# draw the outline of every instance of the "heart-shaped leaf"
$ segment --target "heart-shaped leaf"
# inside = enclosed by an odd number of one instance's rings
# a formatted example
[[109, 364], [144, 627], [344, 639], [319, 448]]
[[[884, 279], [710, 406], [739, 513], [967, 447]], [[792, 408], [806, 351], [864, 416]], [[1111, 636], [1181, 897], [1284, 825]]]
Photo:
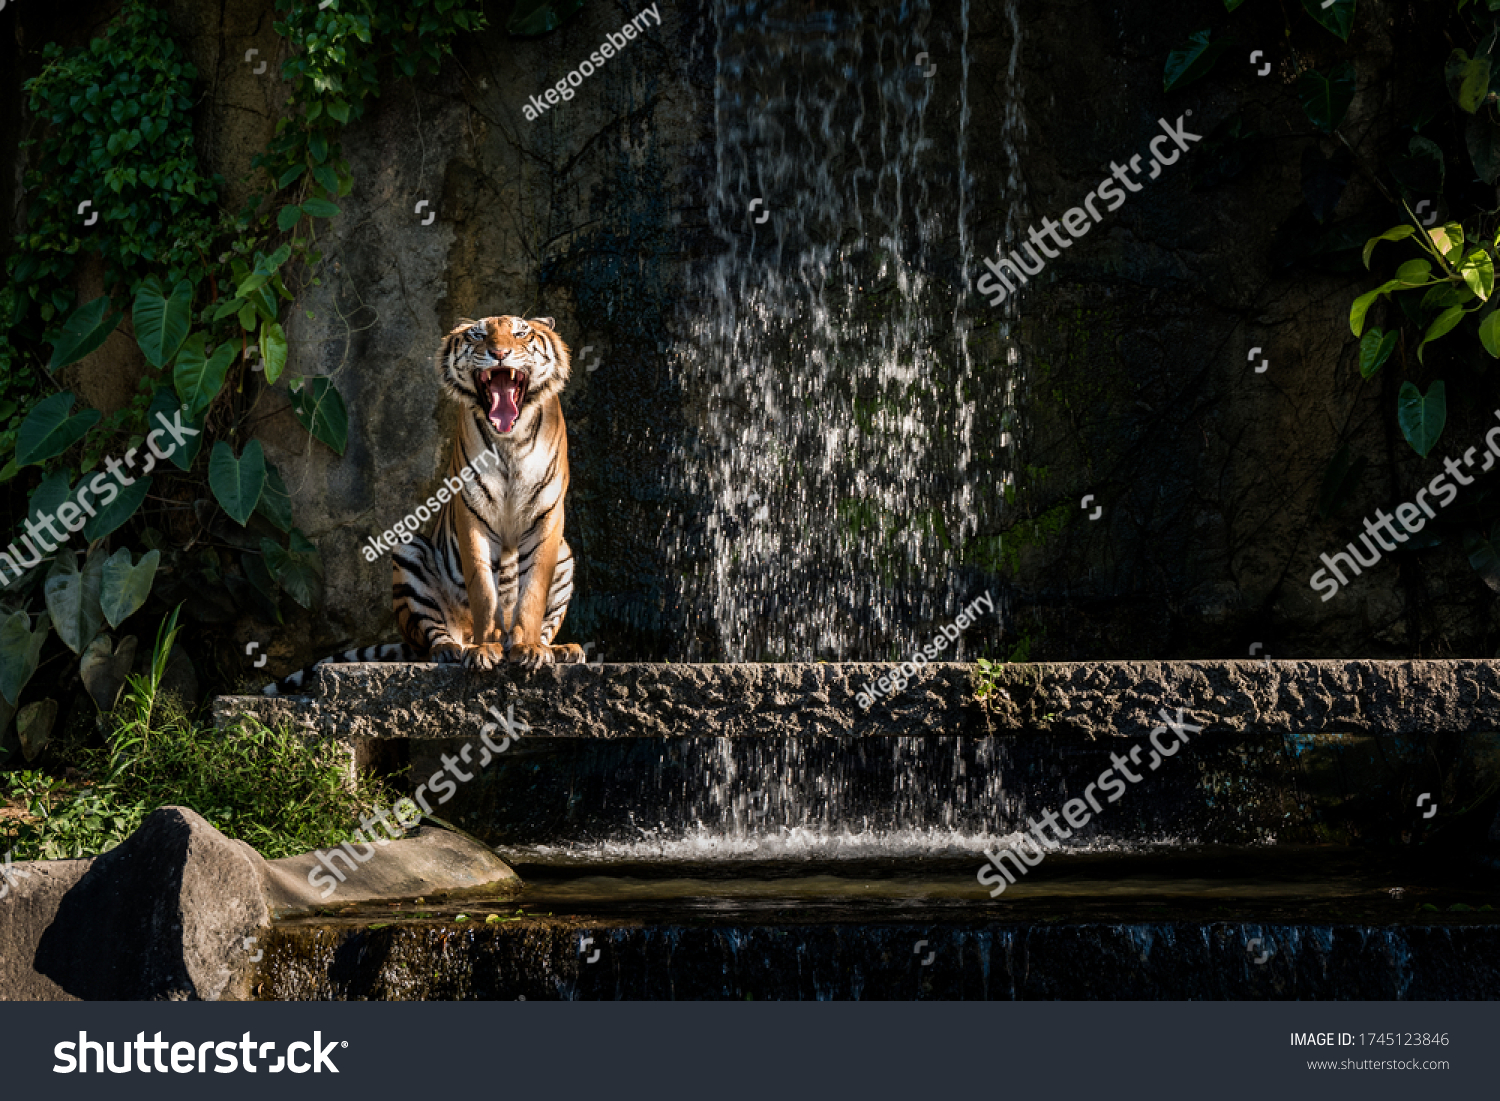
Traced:
[[287, 340], [282, 326], [274, 320], [261, 325], [259, 340], [259, 347], [267, 385], [274, 385], [281, 376], [285, 368], [288, 352]]
[[157, 549], [144, 553], [139, 563], [133, 564], [130, 549], [122, 547], [104, 562], [100, 602], [102, 611], [111, 628], [117, 628], [128, 617], [143, 606], [150, 593], [161, 555]]
[[99, 603], [105, 555], [97, 550], [89, 554], [82, 571], [78, 567], [76, 553], [65, 549], [56, 558], [44, 584], [44, 590], [47, 607], [58, 635], [74, 653], [80, 653], [102, 630], [104, 617]]
[[1486, 350], [1493, 357], [1500, 358], [1500, 311], [1492, 311], [1481, 323], [1479, 327], [1479, 337]]
[[31, 629], [30, 615], [23, 611], [18, 611], [0, 621], [0, 693], [11, 706], [18, 706], [19, 694], [35, 671], [42, 646], [50, 630], [50, 620], [45, 612], [39, 616], [35, 630]]
[[169, 298], [154, 275], [143, 281], [134, 302], [133, 321], [137, 341], [147, 360], [153, 367], [162, 368], [172, 361], [188, 336], [193, 288], [187, 280], [179, 281]]
[[311, 434], [342, 456], [347, 445], [348, 417], [343, 400], [329, 379], [322, 375], [298, 380], [292, 384], [291, 400], [294, 412], [298, 419]]
[[1494, 281], [1493, 261], [1483, 249], [1475, 249], [1465, 259], [1458, 271], [1471, 291], [1481, 300], [1487, 300], [1493, 291]]
[[54, 372], [82, 359], [101, 346], [123, 318], [123, 312], [110, 313], [110, 300], [106, 297], [100, 297], [79, 308], [64, 322], [55, 344], [48, 370]]
[[80, 676], [88, 693], [100, 710], [106, 712], [112, 709], [128, 676], [132, 672], [137, 643], [135, 636], [127, 636], [114, 648], [109, 635], [99, 635], [80, 657]]
[[1393, 241], [1412, 236], [1416, 231], [1414, 227], [1409, 225], [1404, 225], [1395, 227], [1376, 237], [1369, 238], [1364, 247], [1363, 256], [1364, 266], [1368, 269], [1370, 265], [1371, 256], [1376, 245], [1382, 241]]
[[1445, 387], [1443, 381], [1434, 381], [1425, 396], [1411, 381], [1403, 383], [1398, 394], [1398, 423], [1407, 441], [1421, 457], [1426, 458], [1441, 435], [1446, 421]]
[[1362, 377], [1368, 379], [1378, 372], [1391, 355], [1398, 339], [1398, 330], [1393, 330], [1385, 334], [1379, 327], [1370, 329], [1361, 340], [1359, 358], [1359, 369]]
[[1444, 256], [1452, 260], [1456, 260], [1463, 247], [1465, 239], [1462, 227], [1457, 223], [1448, 223], [1428, 230], [1428, 234], [1433, 243]]
[[1190, 84], [1206, 75], [1212, 68], [1219, 55], [1227, 47], [1225, 42], [1210, 42], [1210, 31], [1204, 30], [1190, 35], [1187, 47], [1169, 52], [1164, 74], [1164, 91], [1174, 91]]
[[16, 462], [21, 466], [42, 463], [61, 454], [84, 437], [90, 428], [100, 420], [101, 415], [97, 410], [87, 409], [74, 416], [69, 415], [75, 399], [73, 394], [65, 391], [44, 399], [33, 408], [22, 424], [16, 438]]
[[1325, 74], [1315, 70], [1306, 70], [1298, 79], [1298, 96], [1309, 119], [1325, 133], [1332, 133], [1343, 120], [1353, 100], [1356, 87], [1356, 70], [1351, 62], [1343, 62]]
[[1344, 41], [1348, 41], [1355, 13], [1355, 0], [1303, 0], [1304, 9], [1321, 25]]
[[[45, 521], [54, 519], [60, 506], [72, 496], [70, 482], [66, 471], [56, 470], [46, 475], [28, 500], [28, 520], [32, 526], [40, 528], [43, 540], [50, 542], [52, 537], [48, 535], [49, 526]], [[54, 522], [49, 527], [58, 544], [66, 540], [66, 531]], [[43, 555], [52, 554], [51, 549], [45, 546], [34, 548]]]
[[30, 762], [36, 759], [47, 744], [58, 713], [58, 705], [53, 699], [34, 702], [21, 709], [16, 717], [17, 732], [25, 759]]
[[323, 565], [317, 549], [300, 532], [295, 530], [291, 533], [289, 549], [283, 549], [268, 539], [262, 539], [261, 544], [266, 566], [279, 585], [301, 606], [310, 610], [322, 602], [323, 594]]
[[1358, 337], [1362, 335], [1366, 314], [1370, 308], [1381, 295], [1398, 288], [1401, 284], [1397, 281], [1389, 281], [1376, 289], [1358, 297], [1351, 307], [1350, 324], [1354, 336]]
[[226, 372], [237, 351], [235, 344], [225, 342], [210, 356], [205, 353], [205, 339], [203, 333], [196, 333], [189, 337], [178, 355], [174, 371], [174, 382], [177, 393], [189, 416], [195, 419], [203, 414], [222, 389]]
[[103, 538], [118, 529], [134, 515], [146, 498], [153, 481], [152, 475], [134, 478], [131, 484], [119, 490], [109, 504], [98, 507], [97, 514], [86, 523], [83, 530], [85, 537], [92, 542]]
[[1465, 315], [1465, 311], [1462, 306], [1455, 305], [1446, 309], [1436, 318], [1428, 329], [1418, 347], [1417, 354], [1419, 362], [1423, 362], [1423, 356], [1426, 344], [1438, 339], [1453, 329]]
[[1429, 261], [1421, 259], [1414, 259], [1401, 265], [1397, 270], [1394, 281], [1405, 287], [1418, 287], [1427, 285], [1431, 280], [1432, 266]]
[[211, 455], [209, 469], [209, 483], [215, 497], [228, 515], [242, 526], [246, 524], [260, 498], [266, 478], [266, 468], [262, 444], [257, 440], [252, 440], [245, 448], [243, 453], [238, 459], [225, 441], [216, 441]]
[[202, 420], [186, 417], [184, 408], [173, 391], [163, 387], [158, 389], [149, 407], [147, 421], [152, 428], [172, 428], [177, 430], [168, 432], [168, 439], [160, 445], [163, 449], [171, 448], [168, 457], [173, 464], [183, 471], [189, 471], [201, 448], [202, 442]]
[[265, 485], [260, 500], [256, 507], [258, 512], [283, 532], [291, 532], [293, 525], [291, 499], [279, 470], [268, 462]]
[[1477, 57], [1471, 60], [1463, 49], [1455, 49], [1450, 55], [1445, 65], [1445, 73], [1450, 93], [1461, 109], [1470, 114], [1475, 113], [1489, 91], [1491, 63], [1489, 57]]

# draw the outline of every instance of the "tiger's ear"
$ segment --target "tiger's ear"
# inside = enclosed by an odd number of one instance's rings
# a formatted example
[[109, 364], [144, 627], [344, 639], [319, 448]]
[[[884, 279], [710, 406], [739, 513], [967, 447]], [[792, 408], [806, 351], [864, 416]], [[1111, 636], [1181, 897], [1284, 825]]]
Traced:
[[555, 319], [548, 317], [539, 317], [528, 320], [542, 325], [550, 329], [555, 329], [556, 325]]

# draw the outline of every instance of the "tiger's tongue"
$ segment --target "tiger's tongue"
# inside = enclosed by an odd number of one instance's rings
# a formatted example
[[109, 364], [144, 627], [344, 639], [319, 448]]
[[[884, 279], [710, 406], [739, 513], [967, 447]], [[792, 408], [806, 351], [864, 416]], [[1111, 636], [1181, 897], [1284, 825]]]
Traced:
[[497, 431], [504, 433], [511, 432], [519, 415], [518, 401], [521, 389], [519, 383], [507, 380], [492, 386], [489, 391], [490, 405], [488, 418]]

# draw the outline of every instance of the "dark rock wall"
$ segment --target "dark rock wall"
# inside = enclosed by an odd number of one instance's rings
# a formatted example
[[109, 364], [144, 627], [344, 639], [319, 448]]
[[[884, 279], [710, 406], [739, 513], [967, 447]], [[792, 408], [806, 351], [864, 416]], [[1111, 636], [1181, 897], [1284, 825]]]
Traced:
[[[1291, 56], [1281, 10], [1245, 8], [1233, 21], [1242, 38], [1209, 79], [1170, 96], [1160, 91], [1164, 58], [1194, 30], [1226, 25], [1218, 2], [1121, 4], [1087, 0], [937, 0], [924, 31], [954, 55], [939, 57], [939, 93], [955, 97], [940, 140], [967, 128], [972, 191], [970, 272], [999, 245], [1018, 246], [1027, 226], [1077, 206], [1115, 161], [1143, 153], [1164, 117], [1202, 135], [1238, 112], [1265, 136], [1247, 172], [1195, 190], [1196, 161], [1171, 166], [1000, 308], [955, 285], [974, 321], [969, 352], [987, 371], [974, 465], [979, 534], [953, 550], [980, 586], [1003, 581], [1009, 593], [1005, 631], [969, 641], [996, 656], [1026, 639], [1033, 659], [1243, 656], [1253, 641], [1275, 656], [1489, 655], [1494, 649], [1494, 598], [1465, 563], [1456, 533], [1421, 554], [1393, 555], [1325, 605], [1307, 585], [1318, 556], [1352, 539], [1360, 517], [1411, 497], [1443, 457], [1481, 441], [1491, 409], [1455, 403], [1435, 458], [1420, 462], [1400, 438], [1392, 415], [1399, 365], [1361, 383], [1346, 313], [1362, 277], [1276, 264], [1277, 233], [1300, 203], [1300, 158], [1315, 138], [1294, 94], [1296, 71], [1343, 57], [1332, 37], [1299, 25], [1297, 38], [1322, 52]], [[700, 410], [668, 366], [674, 343], [685, 339], [694, 271], [718, 248], [706, 216], [715, 169], [714, 26], [710, 0], [661, 5], [663, 22], [535, 122], [523, 110], [638, 9], [597, 0], [557, 32], [535, 41], [507, 38], [502, 4], [437, 80], [395, 83], [346, 138], [357, 186], [324, 240], [323, 282], [294, 305], [289, 374], [333, 374], [350, 407], [350, 447], [342, 460], [310, 440], [291, 415], [283, 383], [262, 398], [255, 430], [292, 488], [297, 523], [318, 542], [327, 568], [327, 612], [276, 630], [271, 655], [285, 667], [337, 646], [393, 637], [388, 560], [366, 563], [360, 548], [435, 490], [453, 413], [441, 403], [430, 355], [457, 317], [512, 312], [554, 316], [576, 359], [566, 403], [573, 474], [567, 530], [579, 561], [578, 592], [564, 634], [617, 660], [714, 656], [714, 628], [683, 594], [682, 574], [693, 566], [667, 536], [701, 526], [708, 504], [671, 487]], [[198, 121], [202, 154], [231, 182], [225, 203], [237, 206], [250, 158], [274, 130], [279, 50], [269, 0], [235, 0], [213, 8], [181, 2], [179, 26], [205, 88]], [[1373, 165], [1407, 124], [1407, 103], [1449, 47], [1409, 4], [1362, 4], [1354, 38], [1362, 82], [1344, 130], [1361, 162]], [[0, 17], [4, 56], [52, 37], [81, 41], [111, 10], [99, 4], [88, 19], [17, 4]], [[1, 192], [11, 225], [19, 225], [17, 140], [25, 131], [13, 65], [0, 90]], [[1351, 507], [1329, 522], [1314, 509], [1328, 458], [1344, 442], [1370, 462]], [[970, 120], [956, 114], [966, 10]], [[1339, 215], [1367, 206], [1371, 184], [1356, 172]], [[1262, 78], [1241, 54], [1259, 44], [1276, 68]], [[272, 63], [262, 77], [243, 58], [252, 46]], [[1078, 504], [1090, 492], [1105, 512], [1093, 522]], [[1248, 351], [1258, 346], [1271, 366], [1256, 374]], [[1003, 505], [1007, 475], [1021, 496]]]

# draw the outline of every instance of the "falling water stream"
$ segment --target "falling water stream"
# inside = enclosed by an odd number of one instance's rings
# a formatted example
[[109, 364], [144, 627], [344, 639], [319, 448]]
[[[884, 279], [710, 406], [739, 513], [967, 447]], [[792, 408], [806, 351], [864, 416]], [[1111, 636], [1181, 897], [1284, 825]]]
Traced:
[[684, 581], [686, 599], [717, 628], [717, 652], [687, 657], [753, 661], [905, 657], [915, 642], [985, 588], [977, 571], [964, 565], [963, 545], [976, 531], [975, 412], [987, 384], [970, 356], [966, 310], [974, 197], [968, 167], [968, 6], [960, 6], [962, 27], [934, 19], [929, 0], [909, 0], [873, 11], [815, 10], [804, 0], [718, 0], [715, 98], [717, 174], [709, 204], [710, 224], [721, 250], [699, 273], [698, 310], [675, 365], [689, 408], [697, 410], [696, 445], [681, 465], [682, 488], [711, 507], [700, 553], [678, 555], [699, 565]]
[[[708, 212], [718, 252], [699, 266], [690, 325], [673, 361], [678, 383], [696, 419], [694, 443], [677, 466], [680, 489], [709, 509], [705, 526], [675, 533], [686, 601], [716, 637], [684, 640], [687, 659], [736, 661], [904, 659], [995, 580], [967, 558], [982, 515], [994, 520], [1003, 473], [994, 407], [1012, 404], [1015, 351], [981, 364], [970, 351], [977, 200], [971, 152], [969, 1], [905, 0], [889, 5], [801, 0], [714, 0], [714, 169]], [[934, 741], [924, 736], [857, 745], [772, 737], [749, 744], [700, 739], [664, 743], [551, 747], [545, 772], [575, 778], [537, 803], [568, 810], [499, 831], [532, 846], [511, 856], [544, 860], [835, 859], [973, 854], [1015, 835], [1039, 773], [1056, 774], [1057, 761], [986, 739]], [[1021, 29], [1011, 2], [1007, 115], [985, 127], [986, 141], [1003, 143], [1013, 167], [1026, 129], [1015, 81]], [[1138, 824], [1098, 845], [1167, 840], [1161, 830]], [[965, 660], [972, 643], [962, 636], [944, 660]], [[1001, 344], [1008, 346], [1009, 313], [999, 315]], [[1019, 196], [1022, 182], [1012, 169], [1005, 191]]]

